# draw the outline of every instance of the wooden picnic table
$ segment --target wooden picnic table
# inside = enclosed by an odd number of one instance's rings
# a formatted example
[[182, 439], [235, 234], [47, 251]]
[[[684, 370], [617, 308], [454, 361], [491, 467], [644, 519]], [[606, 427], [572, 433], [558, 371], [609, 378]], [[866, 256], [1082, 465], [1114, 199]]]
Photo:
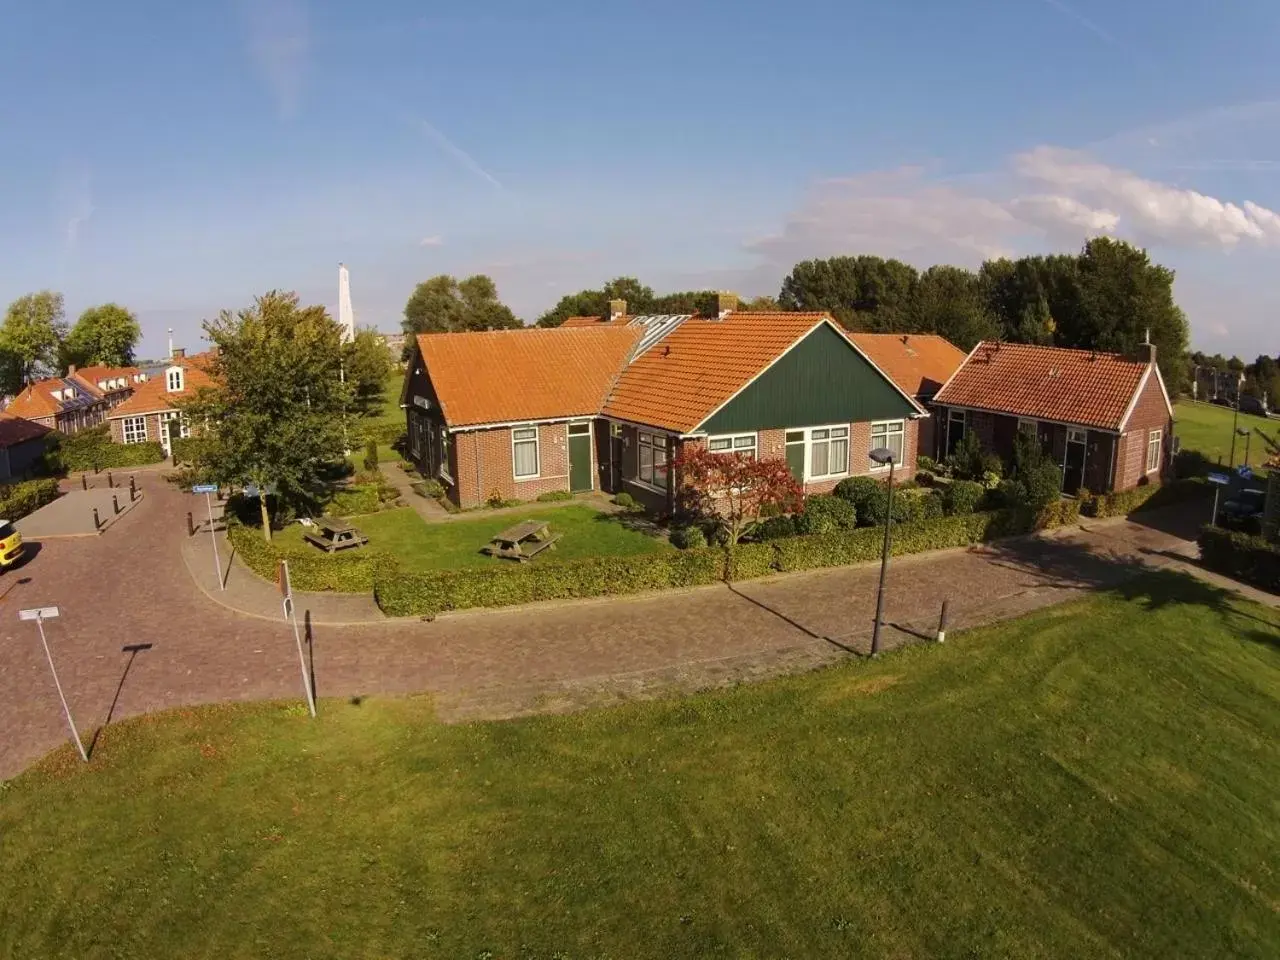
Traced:
[[555, 544], [560, 537], [551, 535], [547, 521], [526, 520], [504, 530], [492, 537], [489, 544], [483, 548], [483, 552], [493, 556], [526, 562], [545, 550], [555, 549]]
[[305, 533], [302, 539], [330, 553], [343, 549], [364, 546], [369, 540], [356, 527], [339, 520], [325, 520], [315, 523], [320, 533]]

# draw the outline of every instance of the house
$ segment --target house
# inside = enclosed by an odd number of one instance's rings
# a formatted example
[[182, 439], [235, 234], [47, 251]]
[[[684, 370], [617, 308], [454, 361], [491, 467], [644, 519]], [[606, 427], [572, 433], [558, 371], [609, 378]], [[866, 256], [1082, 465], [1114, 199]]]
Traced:
[[5, 408], [5, 412], [67, 434], [72, 434], [102, 423], [108, 408], [108, 402], [102, 390], [69, 376], [49, 378], [28, 384]]
[[46, 438], [51, 431], [49, 426], [6, 413], [0, 413], [0, 481], [6, 481], [26, 475], [36, 467], [45, 451]]
[[410, 455], [425, 475], [438, 478], [461, 507], [483, 503], [494, 490], [504, 498], [529, 499], [549, 490], [627, 492], [656, 513], [672, 513], [676, 503], [669, 466], [690, 443], [713, 450], [785, 459], [808, 493], [828, 492], [845, 476], [889, 474], [866, 456], [870, 449], [887, 446], [898, 453], [905, 477], [914, 473], [918, 423], [928, 413], [849, 339], [827, 313], [738, 312], [734, 296], [722, 295], [716, 315], [629, 316], [620, 300], [611, 305], [608, 318], [579, 318], [556, 329], [422, 335], [417, 338], [405, 386]]
[[173, 349], [169, 361], [153, 375], [138, 382], [131, 395], [108, 413], [107, 417], [113, 442], [126, 444], [146, 442], [160, 442], [167, 456], [172, 456], [172, 440], [175, 436], [190, 437], [190, 428], [176, 408], [176, 402], [190, 397], [199, 389], [214, 384], [208, 372], [213, 353], [197, 354], [187, 358], [183, 349]]
[[1158, 480], [1172, 458], [1173, 410], [1155, 359], [1155, 346], [1144, 343], [1138, 356], [1093, 351], [995, 342], [980, 342], [934, 398], [939, 458], [951, 454], [967, 432], [976, 431], [984, 448], [1009, 459], [1019, 431], [1036, 437], [1044, 451], [1063, 468], [1063, 491], [1071, 495], [1083, 488], [1099, 494]]
[[137, 385], [148, 380], [148, 375], [135, 366], [115, 367], [99, 365], [78, 368], [73, 364], [68, 367], [67, 379], [76, 380], [87, 389], [96, 389], [106, 400], [108, 410], [113, 409], [129, 397]]
[[[937, 393], [964, 361], [966, 353], [943, 337], [933, 334], [851, 333], [847, 334], [873, 363], [892, 378], [899, 388], [910, 395], [922, 406], [929, 410]], [[919, 422], [919, 450], [933, 457], [936, 447], [936, 419], [932, 416]]]

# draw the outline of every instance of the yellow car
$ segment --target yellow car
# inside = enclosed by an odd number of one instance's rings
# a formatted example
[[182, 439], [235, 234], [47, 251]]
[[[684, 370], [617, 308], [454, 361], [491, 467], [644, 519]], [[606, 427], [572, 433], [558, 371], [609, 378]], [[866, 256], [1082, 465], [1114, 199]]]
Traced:
[[7, 520], [0, 520], [0, 568], [6, 569], [14, 565], [23, 556], [23, 546], [21, 534], [17, 530], [12, 523]]

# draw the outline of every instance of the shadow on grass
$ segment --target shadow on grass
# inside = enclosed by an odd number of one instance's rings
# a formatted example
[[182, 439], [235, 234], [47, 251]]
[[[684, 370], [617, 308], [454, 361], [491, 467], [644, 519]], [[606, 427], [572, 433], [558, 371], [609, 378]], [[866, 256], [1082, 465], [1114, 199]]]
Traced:
[[596, 522], [614, 524], [622, 527], [627, 530], [657, 539], [664, 538], [666, 530], [642, 513], [602, 513], [597, 514], [594, 518]]

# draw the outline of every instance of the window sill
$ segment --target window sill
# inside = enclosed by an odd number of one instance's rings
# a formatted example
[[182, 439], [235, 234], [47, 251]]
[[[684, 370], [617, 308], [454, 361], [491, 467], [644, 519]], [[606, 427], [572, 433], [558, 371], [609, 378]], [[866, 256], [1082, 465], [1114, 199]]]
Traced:
[[850, 476], [849, 471], [825, 475], [807, 476], [804, 481], [806, 483], [812, 483], [827, 482], [833, 480], [837, 480], [846, 478]]
[[533, 474], [535, 475], [519, 476], [513, 476], [513, 480], [518, 483], [531, 482], [543, 479], [540, 474]]
[[636, 478], [624, 478], [624, 482], [628, 483], [653, 493], [664, 495], [667, 493], [667, 488], [654, 485]]

